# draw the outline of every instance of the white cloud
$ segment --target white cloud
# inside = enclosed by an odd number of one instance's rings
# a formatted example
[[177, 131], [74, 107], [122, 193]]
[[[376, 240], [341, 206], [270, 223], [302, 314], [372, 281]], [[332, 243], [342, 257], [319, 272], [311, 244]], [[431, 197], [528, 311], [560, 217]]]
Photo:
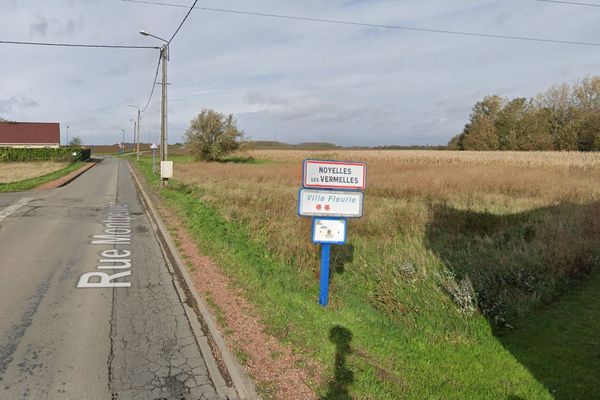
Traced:
[[[172, 45], [169, 69], [169, 124], [171, 141], [179, 141], [190, 120], [205, 106], [236, 115], [241, 127], [253, 138], [294, 141], [328, 141], [351, 145], [408, 144], [442, 144], [462, 129], [473, 104], [487, 94], [495, 93], [506, 96], [531, 96], [553, 84], [573, 80], [598, 72], [598, 59], [593, 48], [380, 29], [209, 12], [195, 10]], [[121, 129], [131, 130], [129, 120], [135, 113], [127, 104], [145, 105], [151, 87], [158, 55], [155, 50], [91, 50], [0, 45], [3, 52], [0, 86], [3, 116], [12, 120], [60, 121], [87, 142], [112, 143], [120, 140]], [[422, 0], [418, 2], [342, 0], [262, 1], [206, 0], [201, 6], [407, 26], [588, 41], [600, 34], [598, 15], [584, 8], [535, 2], [489, 0], [471, 1]], [[0, 39], [152, 45], [160, 43], [136, 33], [141, 28], [168, 39], [187, 9], [135, 4], [125, 2], [8, 0], [0, 19]], [[159, 86], [154, 98], [142, 120], [142, 137], [156, 140], [159, 129]], [[14, 99], [30, 99], [38, 105], [29, 107]]]

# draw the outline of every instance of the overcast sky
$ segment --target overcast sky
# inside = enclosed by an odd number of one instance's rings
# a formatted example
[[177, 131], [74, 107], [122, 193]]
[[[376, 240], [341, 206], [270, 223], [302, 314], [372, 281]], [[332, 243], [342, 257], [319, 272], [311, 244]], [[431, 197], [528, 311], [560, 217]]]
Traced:
[[[194, 10], [172, 45], [169, 66], [169, 142], [180, 142], [189, 122], [204, 107], [235, 115], [239, 125], [251, 139], [291, 142], [326, 141], [341, 145], [444, 144], [462, 129], [474, 103], [489, 94], [530, 97], [556, 83], [571, 82], [592, 74], [600, 74], [600, 47], [572, 46], [330, 24]], [[134, 111], [128, 104], [144, 105], [150, 93], [158, 56], [158, 50], [104, 50], [6, 45], [0, 44], [0, 117], [20, 121], [61, 122], [63, 136], [68, 124], [70, 136], [79, 135], [86, 144], [115, 143], [120, 141], [122, 127], [131, 138]], [[199, 0], [198, 6], [413, 27], [539, 37], [577, 41], [600, 42], [600, 8], [571, 6], [531, 0], [391, 0], [221, 0]], [[187, 10], [183, 8], [128, 3], [118, 0], [0, 0], [0, 40], [114, 44], [155, 45], [158, 41], [138, 34], [140, 28], [169, 39]], [[142, 141], [159, 139], [160, 90], [160, 86], [142, 118]], [[193, 1], [161, 0], [188, 6]]]

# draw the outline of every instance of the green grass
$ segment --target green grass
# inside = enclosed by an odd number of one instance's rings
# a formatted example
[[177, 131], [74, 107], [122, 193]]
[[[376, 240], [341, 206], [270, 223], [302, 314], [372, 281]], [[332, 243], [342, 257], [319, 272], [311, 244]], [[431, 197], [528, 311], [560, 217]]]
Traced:
[[[400, 235], [386, 245], [386, 250], [358, 236], [351, 237], [351, 245], [337, 250], [339, 262], [334, 262], [331, 289], [331, 303], [326, 309], [317, 305], [318, 277], [311, 271], [297, 268], [294, 262], [285, 262], [268, 251], [267, 239], [241, 223], [225, 218], [218, 208], [201, 200], [201, 190], [185, 186], [172, 181], [169, 188], [160, 191], [166, 203], [178, 213], [202, 251], [213, 258], [224, 271], [244, 290], [246, 297], [255, 304], [269, 333], [293, 347], [296, 352], [319, 363], [326, 371], [325, 382], [315, 389], [323, 400], [340, 399], [553, 399], [546, 388], [495, 336], [487, 320], [478, 314], [468, 316], [461, 313], [442, 288], [445, 270], [439, 259], [422, 241], [411, 235]], [[159, 179], [151, 174], [151, 160], [144, 159], [137, 165], [155, 188]], [[395, 269], [382, 268], [391, 262], [408, 267]], [[344, 253], [361, 255], [355, 258], [343, 257]], [[296, 240], [289, 236], [280, 240]], [[377, 296], [378, 302], [368, 301]]]
[[0, 183], [0, 193], [24, 191], [30, 190], [40, 185], [62, 177], [82, 167], [86, 163], [79, 161], [77, 161], [65, 168], [45, 175], [16, 182], [6, 183]]
[[600, 273], [596, 273], [576, 291], [571, 292], [561, 298], [559, 302], [540, 309], [527, 319], [516, 321], [517, 329], [513, 332], [500, 338], [506, 347], [517, 359], [531, 371], [536, 378], [546, 386], [558, 400], [600, 399]]

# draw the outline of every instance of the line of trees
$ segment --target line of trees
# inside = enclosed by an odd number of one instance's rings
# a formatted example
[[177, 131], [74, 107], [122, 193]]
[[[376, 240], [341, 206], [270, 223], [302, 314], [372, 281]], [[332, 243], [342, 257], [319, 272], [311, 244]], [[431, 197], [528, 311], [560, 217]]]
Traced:
[[556, 86], [532, 98], [516, 98], [511, 100], [496, 95], [488, 96], [475, 104], [469, 120], [462, 133], [452, 138], [448, 145], [450, 149], [467, 150], [517, 150], [600, 151], [600, 76], [590, 76], [572, 85], [565, 84]]

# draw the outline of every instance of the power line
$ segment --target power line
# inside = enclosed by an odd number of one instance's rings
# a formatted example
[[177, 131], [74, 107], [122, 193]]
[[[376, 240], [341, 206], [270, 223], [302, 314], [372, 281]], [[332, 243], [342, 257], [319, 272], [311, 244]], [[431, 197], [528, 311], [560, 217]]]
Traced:
[[187, 13], [176, 30], [172, 36], [169, 40], [167, 44], [168, 45], [175, 37], [187, 19], [191, 12], [194, 8], [195, 7], [198, 0], [195, 0], [191, 7], [189, 9]]
[[[568, 45], [593, 46], [600, 47], [600, 43], [596, 42], [589, 42], [551, 39], [521, 36], [488, 34], [482, 33], [449, 30], [411, 27], [394, 25], [389, 25], [366, 23], [351, 21], [327, 19], [286, 15], [266, 13], [214, 8], [204, 7], [193, 7], [196, 9], [207, 11], [236, 14], [293, 20], [356, 26], [399, 30], [423, 32], [465, 36], [525, 41], [549, 43]], [[121, 0], [126, 2], [150, 5], [156, 5], [174, 7], [187, 7], [187, 6], [169, 3], [141, 0]]]
[[125, 45], [115, 45], [93, 44], [85, 44], [63, 43], [41, 42], [14, 41], [13, 41], [0, 40], [0, 44], [25, 45], [43, 46], [62, 47], [92, 48], [103, 48], [126, 49], [160, 49], [156, 46], [147, 46]]
[[585, 6], [592, 7], [600, 7], [600, 4], [594, 3], [589, 3], [575, 2], [569, 1], [549, 0], [534, 0], [534, 1], [550, 3], [564, 4], [567, 5]]
[[146, 104], [140, 112], [143, 113], [148, 107], [153, 96], [154, 91], [156, 86], [159, 70], [161, 59], [161, 54], [159, 54], [154, 80], [150, 94]]

